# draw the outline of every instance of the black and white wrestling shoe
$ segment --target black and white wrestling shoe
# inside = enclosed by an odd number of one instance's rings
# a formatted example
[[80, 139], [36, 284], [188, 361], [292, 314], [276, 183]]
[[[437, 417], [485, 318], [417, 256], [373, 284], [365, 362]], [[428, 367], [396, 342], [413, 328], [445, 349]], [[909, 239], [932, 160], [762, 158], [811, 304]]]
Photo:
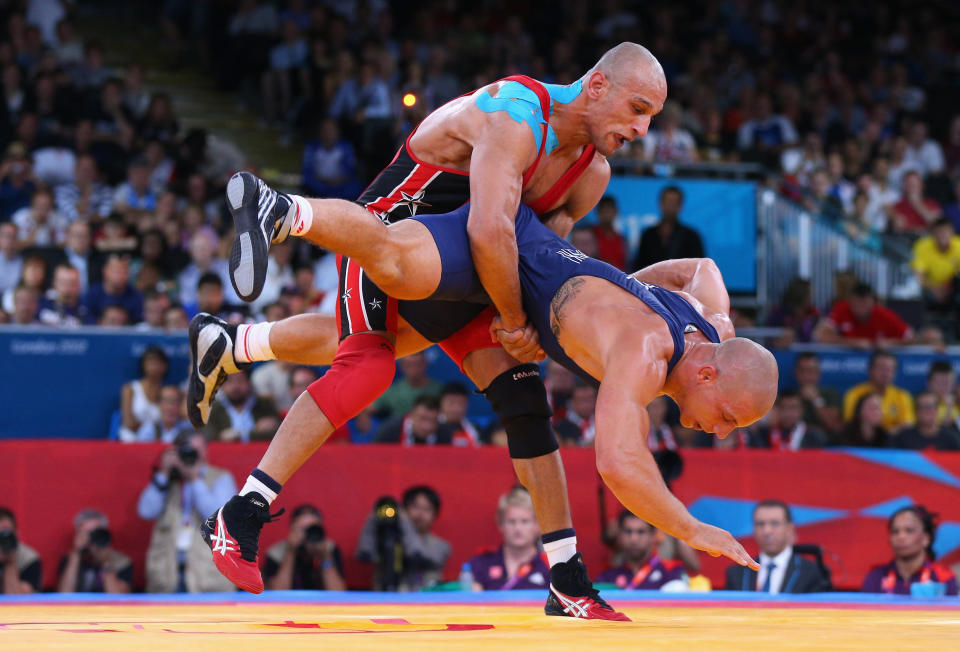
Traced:
[[286, 217], [293, 200], [287, 195], [273, 190], [262, 180], [246, 171], [237, 173], [229, 179], [226, 189], [227, 205], [233, 217], [236, 233], [229, 261], [229, 276], [234, 289], [240, 298], [248, 302], [255, 300], [261, 294], [265, 281], [268, 262], [268, 253], [271, 243], [279, 243], [285, 240], [290, 231], [290, 225]]
[[202, 429], [208, 421], [213, 398], [228, 374], [235, 373], [247, 365], [241, 365], [236, 362], [234, 356], [234, 343], [236, 339], [237, 327], [207, 313], [199, 313], [192, 320], [189, 327], [190, 352], [191, 357], [187, 391], [187, 409], [189, 420], [195, 428]]

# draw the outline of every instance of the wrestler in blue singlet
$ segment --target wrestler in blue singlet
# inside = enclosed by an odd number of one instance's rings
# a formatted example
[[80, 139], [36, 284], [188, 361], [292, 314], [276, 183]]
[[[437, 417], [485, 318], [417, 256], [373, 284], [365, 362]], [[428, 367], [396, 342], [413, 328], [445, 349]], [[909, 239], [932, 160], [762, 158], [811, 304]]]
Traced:
[[[674, 343], [674, 351], [668, 366], [668, 375], [684, 352], [684, 334], [691, 326], [701, 331], [711, 342], [719, 343], [720, 339], [714, 327], [681, 296], [658, 286], [638, 281], [606, 263], [586, 256], [542, 224], [530, 208], [521, 204], [516, 217], [516, 230], [519, 258], [519, 270], [524, 310], [539, 333], [541, 347], [551, 358], [596, 386], [600, 382], [582, 369], [565, 354], [550, 326], [550, 304], [557, 291], [569, 279], [578, 276], [594, 276], [610, 281], [636, 296], [666, 321]], [[429, 228], [437, 245], [442, 261], [442, 278], [438, 288], [430, 299], [490, 303], [474, 269], [466, 228], [469, 204], [447, 214], [413, 217]]]

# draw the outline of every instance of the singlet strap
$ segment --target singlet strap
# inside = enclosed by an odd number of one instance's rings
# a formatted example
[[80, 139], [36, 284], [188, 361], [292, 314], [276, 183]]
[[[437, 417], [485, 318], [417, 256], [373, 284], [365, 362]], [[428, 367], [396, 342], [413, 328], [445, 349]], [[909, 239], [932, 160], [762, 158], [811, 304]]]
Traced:
[[527, 205], [537, 214], [541, 215], [547, 212], [577, 180], [592, 162], [596, 150], [593, 145], [588, 145], [577, 161], [573, 163], [555, 184], [542, 196]]
[[541, 142], [537, 157], [531, 166], [524, 172], [522, 180], [522, 186], [525, 187], [535, 172], [544, 154], [546, 146], [550, 112], [551, 106], [551, 100], [548, 92], [544, 86], [539, 82], [525, 75], [512, 75], [499, 80], [507, 82], [512, 81], [519, 83], [534, 92], [540, 101], [543, 121]]

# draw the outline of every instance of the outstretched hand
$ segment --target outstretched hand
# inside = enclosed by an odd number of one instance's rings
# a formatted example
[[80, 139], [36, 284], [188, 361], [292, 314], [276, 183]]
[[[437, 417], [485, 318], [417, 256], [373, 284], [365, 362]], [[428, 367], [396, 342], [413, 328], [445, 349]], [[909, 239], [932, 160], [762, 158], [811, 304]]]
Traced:
[[741, 544], [728, 531], [700, 522], [693, 536], [686, 541], [691, 547], [704, 551], [715, 557], [723, 555], [742, 566], [746, 566], [756, 571], [760, 571], [760, 565], [749, 556]]
[[507, 353], [521, 362], [538, 362], [545, 359], [546, 355], [539, 345], [539, 336], [533, 325], [527, 322], [523, 328], [506, 329], [501, 318], [498, 314], [492, 321], [489, 329], [492, 342], [499, 342]]

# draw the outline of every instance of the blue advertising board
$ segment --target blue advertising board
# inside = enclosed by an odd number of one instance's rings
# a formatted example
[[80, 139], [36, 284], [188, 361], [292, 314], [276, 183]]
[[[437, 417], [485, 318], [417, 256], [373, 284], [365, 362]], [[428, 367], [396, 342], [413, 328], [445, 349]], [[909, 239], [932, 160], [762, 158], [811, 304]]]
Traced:
[[735, 293], [751, 293], [756, 291], [756, 184], [751, 182], [689, 179], [623, 177], [612, 177], [606, 193], [616, 199], [619, 211], [619, 226], [628, 243], [629, 261], [633, 259], [643, 230], [659, 222], [659, 195], [664, 187], [678, 186], [684, 194], [684, 202], [680, 215], [681, 222], [697, 230], [701, 236], [706, 254], [718, 264], [729, 290]]

